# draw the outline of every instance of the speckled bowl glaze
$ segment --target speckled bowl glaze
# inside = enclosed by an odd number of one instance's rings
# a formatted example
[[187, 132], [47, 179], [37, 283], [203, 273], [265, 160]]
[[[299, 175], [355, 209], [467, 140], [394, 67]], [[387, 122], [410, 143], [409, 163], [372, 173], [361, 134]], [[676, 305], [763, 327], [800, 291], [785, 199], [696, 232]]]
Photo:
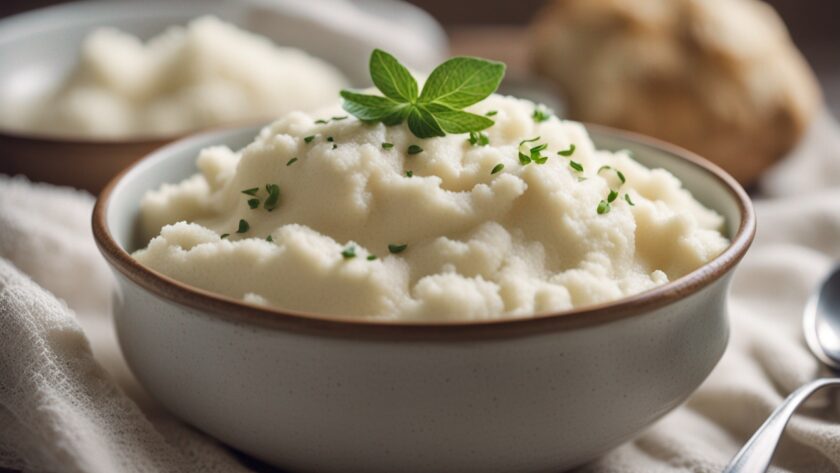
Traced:
[[725, 216], [731, 245], [721, 256], [688, 275], [656, 289], [617, 302], [568, 312], [541, 314], [529, 319], [476, 322], [413, 324], [338, 320], [314, 314], [292, 313], [252, 305], [184, 285], [140, 265], [132, 257], [139, 199], [148, 190], [195, 173], [194, 159], [202, 147], [222, 143], [237, 149], [252, 140], [258, 129], [236, 129], [195, 136], [160, 149], [118, 176], [101, 194], [92, 217], [96, 241], [119, 279], [114, 319], [124, 355], [142, 384], [171, 411], [196, 427], [249, 454], [292, 471], [343, 472], [556, 472], [589, 461], [627, 440], [679, 404], [700, 385], [718, 361], [728, 340], [727, 289], [732, 272], [752, 241], [756, 221], [748, 198], [736, 182], [715, 166], [683, 150], [642, 137], [591, 126], [589, 130], [600, 149], [630, 149], [644, 165], [666, 168], [678, 176], [700, 201]]

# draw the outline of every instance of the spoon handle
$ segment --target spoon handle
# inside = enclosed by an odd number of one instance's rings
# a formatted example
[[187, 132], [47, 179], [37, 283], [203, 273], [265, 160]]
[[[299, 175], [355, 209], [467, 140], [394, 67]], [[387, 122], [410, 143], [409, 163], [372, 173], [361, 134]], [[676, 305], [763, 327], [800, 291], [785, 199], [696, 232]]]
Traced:
[[772, 413], [769, 417], [742, 448], [723, 471], [723, 473], [762, 473], [766, 471], [772, 459], [775, 450], [787, 423], [801, 403], [805, 401], [812, 393], [825, 386], [840, 385], [840, 378], [824, 378], [815, 380], [802, 386], [788, 396]]

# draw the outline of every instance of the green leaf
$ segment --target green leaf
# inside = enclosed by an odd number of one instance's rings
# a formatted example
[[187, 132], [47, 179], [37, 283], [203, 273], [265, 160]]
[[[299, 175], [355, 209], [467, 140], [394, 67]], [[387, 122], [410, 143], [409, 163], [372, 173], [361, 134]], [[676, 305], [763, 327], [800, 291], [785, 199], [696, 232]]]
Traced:
[[370, 58], [369, 67], [372, 80], [375, 86], [387, 97], [400, 102], [413, 102], [417, 99], [418, 93], [418, 86], [416, 81], [408, 69], [401, 64], [395, 57], [379, 49], [375, 49]]
[[447, 133], [456, 134], [480, 131], [493, 125], [494, 121], [486, 117], [459, 110], [454, 110], [446, 106], [438, 104], [430, 104], [426, 105], [419, 105], [418, 108], [423, 108], [430, 112], [443, 130]]
[[496, 174], [504, 169], [504, 164], [500, 163], [498, 164], [496, 164], [491, 171], [491, 175]]
[[497, 89], [505, 73], [505, 67], [503, 63], [471, 57], [456, 57], [446, 61], [433, 70], [425, 83], [418, 102], [423, 103], [437, 102], [455, 109], [460, 109], [476, 103], [484, 99]]
[[400, 124], [408, 118], [410, 112], [413, 107], [409, 105], [400, 105], [394, 109], [382, 118], [381, 121], [384, 125], [388, 126], [392, 126]]
[[386, 97], [362, 94], [347, 90], [343, 90], [339, 93], [344, 100], [342, 104], [343, 109], [349, 113], [364, 121], [380, 121], [398, 112], [400, 108], [405, 106], [397, 102]]
[[427, 109], [418, 107], [412, 107], [408, 116], [408, 127], [413, 134], [419, 138], [423, 138], [440, 137], [445, 136], [445, 133], [433, 115]]
[[369, 95], [347, 90], [341, 91], [343, 109], [364, 122], [380, 122], [388, 126], [397, 125], [407, 120], [410, 131], [419, 138], [443, 137], [448, 133], [454, 134], [477, 132], [492, 126], [495, 122], [487, 117], [466, 112], [460, 109], [482, 100], [495, 91], [504, 75], [505, 67], [502, 63], [470, 57], [457, 57], [444, 62], [432, 72], [419, 97], [417, 83], [408, 69], [389, 53], [376, 49], [370, 57], [370, 70], [372, 81], [385, 96]]

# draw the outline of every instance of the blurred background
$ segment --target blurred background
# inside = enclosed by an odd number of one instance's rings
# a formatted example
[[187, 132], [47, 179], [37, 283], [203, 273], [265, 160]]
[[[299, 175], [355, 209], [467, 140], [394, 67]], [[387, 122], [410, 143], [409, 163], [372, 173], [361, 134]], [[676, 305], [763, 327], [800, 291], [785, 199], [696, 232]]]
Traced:
[[[504, 59], [516, 68], [523, 69], [528, 55], [522, 53], [526, 48], [526, 26], [547, 0], [409, 0], [414, 4], [426, 10], [444, 26], [451, 39], [453, 53], [477, 53]], [[840, 112], [840, 28], [836, 25], [840, 15], [840, 1], [830, 0], [767, 0], [777, 10], [787, 25], [794, 41], [817, 72], [826, 91], [826, 101], [836, 113]], [[55, 4], [64, 3], [64, 0], [5, 0], [0, 3], [0, 17]]]
[[[750, 189], [767, 170], [798, 148], [817, 116], [840, 113], [840, 2], [788, 0], [409, 0], [269, 0], [160, 2], [160, 13], [142, 5], [136, 10], [115, 8], [116, 18], [101, 8], [75, 9], [59, 0], [6, 0], [0, 3], [0, 18], [55, 5], [66, 9], [20, 21], [8, 18], [0, 29], [0, 149], [0, 174], [24, 174], [34, 179], [98, 191], [107, 179], [138, 156], [188, 132], [223, 123], [269, 118], [265, 113], [324, 105], [317, 100], [297, 103], [302, 94], [255, 100], [237, 110], [221, 110], [236, 96], [254, 94], [254, 84], [226, 83], [220, 96], [217, 77], [167, 86], [184, 89], [126, 93], [132, 75], [125, 59], [128, 39], [86, 37], [98, 26], [115, 26], [146, 41], [174, 24], [182, 26], [189, 20], [208, 13], [283, 46], [297, 48], [335, 67], [353, 87], [369, 86], [365, 62], [372, 46], [389, 49], [417, 71], [426, 73], [447, 55], [474, 55], [504, 61], [509, 69], [501, 91], [543, 103], [563, 117], [635, 131], [681, 145], [721, 165]], [[222, 70], [233, 63], [223, 55], [237, 56], [232, 50], [206, 53], [201, 68]], [[42, 119], [18, 103], [26, 94], [40, 95]], [[181, 80], [197, 72], [194, 62], [158, 75]], [[74, 168], [65, 168], [68, 159], [49, 161], [56, 154], [76, 156]], [[79, 177], [79, 162], [96, 171]], [[188, 92], [210, 87], [217, 90], [211, 95]], [[116, 130], [114, 125], [131, 121], [135, 127]], [[334, 97], [334, 90], [322, 86], [322, 97]], [[212, 52], [212, 38], [198, 41]], [[46, 46], [62, 33], [61, 44]], [[112, 159], [94, 159], [105, 151]], [[23, 51], [37, 51], [41, 58]]]

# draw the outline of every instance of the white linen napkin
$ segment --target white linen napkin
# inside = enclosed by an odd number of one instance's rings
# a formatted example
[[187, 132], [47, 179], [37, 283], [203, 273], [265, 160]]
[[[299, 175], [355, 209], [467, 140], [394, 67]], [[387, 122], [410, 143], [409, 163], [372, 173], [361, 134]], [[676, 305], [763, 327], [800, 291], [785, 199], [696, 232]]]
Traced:
[[[81, 192], [30, 183], [20, 178], [0, 177], [0, 467], [36, 472], [76, 473], [151, 472], [243, 472], [252, 470], [226, 448], [170, 417], [145, 395], [126, 368], [117, 347], [109, 318], [109, 298], [114, 283], [92, 240], [88, 224], [93, 198]], [[801, 313], [807, 297], [840, 254], [840, 126], [826, 114], [820, 118], [799, 150], [767, 176], [762, 188], [768, 197], [756, 202], [759, 223], [756, 243], [738, 270], [733, 285], [731, 304], [732, 337], [726, 354], [704, 385], [682, 406], [642, 433], [638, 438], [579, 470], [588, 473], [718, 472], [773, 409], [792, 390], [818, 375], [820, 367], [802, 342]], [[791, 423], [775, 459], [775, 471], [814, 473], [840, 471], [840, 419], [830, 397], [819, 394]]]

